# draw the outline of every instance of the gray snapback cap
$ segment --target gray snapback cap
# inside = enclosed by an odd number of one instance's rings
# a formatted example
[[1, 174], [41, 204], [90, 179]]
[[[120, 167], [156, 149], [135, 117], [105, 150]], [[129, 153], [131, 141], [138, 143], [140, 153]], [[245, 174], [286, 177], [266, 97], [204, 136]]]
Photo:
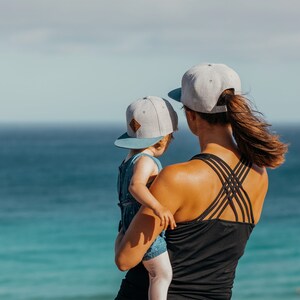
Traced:
[[167, 100], [154, 96], [149, 96], [137, 100], [129, 105], [126, 112], [127, 132], [120, 136], [115, 142], [115, 146], [130, 149], [143, 149], [151, 146], [157, 143], [165, 136], [177, 130], [178, 122], [177, 114], [171, 105]]
[[217, 103], [220, 96], [225, 89], [234, 89], [235, 94], [241, 94], [241, 82], [239, 76], [235, 71], [224, 64], [214, 64], [208, 63], [197, 65], [188, 70], [182, 77], [182, 87], [174, 90], [168, 93], [169, 97], [173, 99], [181, 102], [186, 106], [194, 111], [206, 113], [218, 113], [227, 111], [226, 105], [218, 106]]

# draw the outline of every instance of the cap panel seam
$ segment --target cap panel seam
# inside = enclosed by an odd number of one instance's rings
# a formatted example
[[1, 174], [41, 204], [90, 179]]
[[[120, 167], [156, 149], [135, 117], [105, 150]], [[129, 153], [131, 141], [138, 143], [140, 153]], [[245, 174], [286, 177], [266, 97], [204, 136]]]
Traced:
[[162, 130], [161, 131], [160, 121], [157, 109], [156, 108], [155, 104], [154, 104], [152, 99], [149, 99], [149, 100], [153, 106], [155, 111], [158, 124], [160, 136], [161, 136]]

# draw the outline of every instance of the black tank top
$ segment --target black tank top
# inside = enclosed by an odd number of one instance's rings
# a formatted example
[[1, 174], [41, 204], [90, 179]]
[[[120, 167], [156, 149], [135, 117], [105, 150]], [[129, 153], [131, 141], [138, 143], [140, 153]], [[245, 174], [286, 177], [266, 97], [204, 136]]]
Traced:
[[[223, 159], [211, 154], [200, 154], [191, 158], [201, 160], [208, 164], [217, 174], [222, 184], [219, 193], [209, 206], [199, 217], [192, 221], [177, 223], [176, 229], [166, 231], [168, 249], [173, 270], [173, 277], [168, 294], [168, 300], [196, 299], [201, 300], [221, 300], [230, 299], [238, 260], [243, 254], [248, 239], [254, 227], [254, 220], [251, 202], [242, 184], [251, 168], [251, 163], [242, 157], [233, 170]], [[128, 298], [124, 295], [115, 299], [147, 299], [147, 294], [141, 294], [145, 291], [148, 280], [147, 272], [139, 265], [128, 272], [122, 284], [119, 296], [126, 290], [134, 293]], [[227, 207], [231, 208], [235, 216], [235, 221], [227, 221], [219, 218]], [[135, 298], [134, 289], [140, 293]]]

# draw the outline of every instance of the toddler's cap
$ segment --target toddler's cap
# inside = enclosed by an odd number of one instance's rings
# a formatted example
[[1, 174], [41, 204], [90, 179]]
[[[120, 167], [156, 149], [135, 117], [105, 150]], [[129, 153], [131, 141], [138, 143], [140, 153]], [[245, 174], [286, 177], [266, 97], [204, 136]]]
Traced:
[[179, 101], [189, 108], [195, 111], [205, 113], [219, 113], [228, 111], [226, 105], [217, 105], [218, 100], [223, 91], [227, 89], [234, 89], [235, 94], [241, 94], [241, 82], [239, 76], [235, 71], [224, 64], [215, 64], [207, 63], [197, 65], [188, 70], [182, 77], [182, 87], [174, 90], [168, 93], [169, 97], [177, 101]]
[[120, 136], [115, 142], [115, 146], [123, 148], [134, 149], [143, 149], [151, 146], [157, 143], [165, 136], [177, 130], [178, 122], [177, 114], [171, 105], [167, 100], [154, 96], [149, 96], [137, 100], [129, 105], [126, 112], [127, 132]]

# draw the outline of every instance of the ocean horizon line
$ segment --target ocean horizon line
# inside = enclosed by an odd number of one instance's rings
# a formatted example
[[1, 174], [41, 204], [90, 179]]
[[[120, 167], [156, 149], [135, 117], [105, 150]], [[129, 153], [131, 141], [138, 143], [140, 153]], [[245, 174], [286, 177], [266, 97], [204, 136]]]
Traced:
[[[0, 131], [2, 127], [3, 128], [16, 127], [28, 128], [41, 127], [45, 128], [50, 127], [75, 127], [97, 127], [102, 126], [114, 128], [118, 128], [125, 125], [124, 119], [120, 121], [0, 121]], [[271, 127], [300, 127], [300, 120], [298, 121], [275, 121], [271, 123]], [[181, 125], [180, 123], [180, 127], [184, 129], [189, 127], [183, 121]]]

